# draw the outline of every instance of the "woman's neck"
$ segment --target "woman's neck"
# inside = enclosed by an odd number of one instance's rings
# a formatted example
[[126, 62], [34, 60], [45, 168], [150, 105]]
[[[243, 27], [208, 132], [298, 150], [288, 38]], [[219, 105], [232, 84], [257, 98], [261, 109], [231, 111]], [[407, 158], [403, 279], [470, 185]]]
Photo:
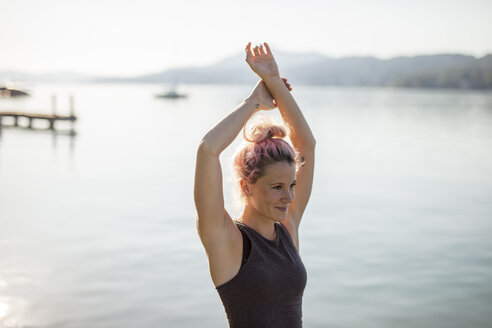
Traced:
[[276, 235], [276, 231], [274, 225], [275, 221], [269, 218], [260, 215], [256, 212], [247, 207], [246, 207], [242, 215], [238, 220], [239, 221], [252, 228], [265, 238], [271, 240], [275, 240], [277, 236]]

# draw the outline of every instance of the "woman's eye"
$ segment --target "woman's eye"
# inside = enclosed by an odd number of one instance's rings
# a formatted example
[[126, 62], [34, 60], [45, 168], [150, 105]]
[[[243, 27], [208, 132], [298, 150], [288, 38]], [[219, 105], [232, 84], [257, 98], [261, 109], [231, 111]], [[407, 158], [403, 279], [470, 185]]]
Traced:
[[296, 186], [296, 184], [292, 184], [291, 187], [292, 188]]
[[272, 187], [275, 189], [281, 189], [281, 186], [274, 186], [276, 187]]

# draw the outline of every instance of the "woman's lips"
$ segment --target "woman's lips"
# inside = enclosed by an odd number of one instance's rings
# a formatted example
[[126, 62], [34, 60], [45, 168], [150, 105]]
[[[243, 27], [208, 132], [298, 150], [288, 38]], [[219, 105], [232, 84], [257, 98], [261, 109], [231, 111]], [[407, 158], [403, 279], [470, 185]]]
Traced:
[[276, 207], [277, 209], [283, 212], [286, 212], [287, 211], [287, 207]]

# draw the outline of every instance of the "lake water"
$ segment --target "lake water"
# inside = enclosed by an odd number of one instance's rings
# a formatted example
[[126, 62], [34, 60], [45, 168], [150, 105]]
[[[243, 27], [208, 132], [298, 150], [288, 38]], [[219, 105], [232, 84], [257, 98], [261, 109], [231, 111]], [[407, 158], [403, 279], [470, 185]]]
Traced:
[[[196, 233], [192, 190], [196, 149], [201, 137], [248, 94], [252, 86], [182, 86], [190, 98], [174, 101], [154, 98], [154, 94], [162, 91], [159, 85], [76, 84], [72, 85], [39, 85], [32, 88], [33, 96], [25, 99], [0, 99], [0, 110], [51, 112], [51, 94], [57, 93], [57, 113], [68, 113], [68, 96], [75, 95], [76, 136], [4, 127], [0, 139], [0, 327], [65, 327], [69, 328], [138, 327], [226, 327], [225, 313], [209, 276], [206, 257]], [[492, 319], [492, 94], [487, 92], [390, 89], [303, 87], [294, 85], [293, 92], [317, 139], [315, 179], [311, 199], [303, 218], [300, 233], [301, 255], [309, 275], [303, 303], [304, 327], [372, 328], [391, 327], [433, 328], [491, 327]], [[226, 181], [231, 175], [230, 159], [239, 142], [239, 138], [220, 156]], [[236, 218], [239, 213], [232, 207], [231, 187], [226, 185], [226, 205]], [[278, 112], [268, 112], [276, 120]], [[58, 128], [71, 128], [60, 123]]]

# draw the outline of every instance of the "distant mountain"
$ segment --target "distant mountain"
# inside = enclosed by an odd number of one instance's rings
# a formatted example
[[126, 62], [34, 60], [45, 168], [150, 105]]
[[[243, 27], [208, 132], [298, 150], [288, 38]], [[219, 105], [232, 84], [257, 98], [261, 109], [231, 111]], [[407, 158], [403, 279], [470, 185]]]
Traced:
[[[479, 59], [472, 56], [457, 54], [426, 55], [411, 57], [399, 57], [387, 60], [383, 60], [372, 57], [350, 57], [337, 59], [315, 54], [276, 53], [276, 58], [280, 68], [282, 76], [288, 77], [293, 83], [307, 85], [344, 86], [382, 86], [405, 87], [438, 88], [492, 89], [492, 54]], [[243, 55], [238, 55], [223, 60], [211, 66], [203, 67], [172, 69], [159, 73], [132, 78], [120, 79], [99, 79], [96, 81], [105, 82], [164, 83], [190, 83], [205, 84], [252, 83], [256, 81], [256, 77], [245, 63]]]
[[[371, 57], [358, 57], [332, 58], [313, 53], [300, 54], [277, 52], [275, 56], [281, 70], [281, 74], [297, 85], [356, 86], [377, 86], [400, 87], [477, 89], [492, 89], [492, 54], [478, 59], [472, 56], [457, 54], [426, 55], [410, 57], [400, 57], [384, 60]], [[258, 79], [250, 70], [244, 59], [244, 54], [239, 54], [205, 67], [193, 67], [173, 69], [154, 74], [128, 78], [96, 78], [80, 75], [58, 74], [32, 76], [38, 81], [104, 82], [129, 83], [234, 84], [253, 83]], [[5, 74], [0, 73], [0, 81]]]
[[492, 53], [479, 59], [472, 58], [463, 58], [455, 60], [459, 58], [442, 58], [447, 63], [440, 66], [434, 66], [430, 65], [425, 69], [415, 70], [404, 75], [398, 77], [391, 81], [391, 86], [404, 87], [439, 88], [481, 89], [492, 90]]

